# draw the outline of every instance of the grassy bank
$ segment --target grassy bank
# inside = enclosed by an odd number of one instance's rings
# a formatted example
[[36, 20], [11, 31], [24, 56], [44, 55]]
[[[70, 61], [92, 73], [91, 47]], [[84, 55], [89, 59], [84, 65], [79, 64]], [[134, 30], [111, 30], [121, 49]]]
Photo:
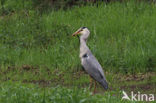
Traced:
[[[122, 96], [122, 90], [126, 91], [127, 93], [140, 91], [142, 93], [151, 94], [155, 94], [156, 78], [155, 79], [156, 65], [156, 47], [155, 49], [156, 41], [156, 5], [145, 2], [137, 2], [133, 1], [120, 3], [119, 2], [115, 2], [107, 4], [101, 4], [98, 6], [84, 6], [78, 7], [78, 6], [65, 10], [59, 10], [55, 11], [51, 10], [39, 12], [37, 9], [33, 8], [29, 0], [24, 3], [20, 1], [20, 5], [14, 9], [16, 2], [7, 0], [9, 1], [3, 5], [5, 9], [10, 11], [0, 16], [0, 103], [75, 103], [128, 103], [131, 101], [121, 100]], [[102, 66], [105, 72], [106, 77], [109, 84], [109, 91], [104, 91], [102, 87], [99, 84], [96, 93], [93, 97], [90, 90], [88, 90], [89, 84], [89, 78], [87, 74], [83, 72], [80, 64], [79, 53], [79, 40], [70, 35], [82, 26], [86, 26], [92, 32], [88, 40], [88, 45], [94, 55], [95, 55]]]
[[65, 87], [58, 86], [54, 88], [41, 88], [37, 86], [31, 85], [25, 85], [17, 82], [16, 84], [12, 85], [12, 84], [10, 81], [9, 83], [5, 83], [0, 85], [0, 102], [2, 103], [6, 102], [4, 103], [96, 103], [101, 103], [105, 102], [114, 103], [114, 102], [119, 103], [129, 103], [131, 102], [122, 101], [116, 97], [111, 95], [114, 93], [107, 93], [106, 91], [105, 95], [98, 95], [92, 96], [92, 94], [86, 89], [80, 89], [76, 88], [71, 90], [72, 89], [63, 88]]
[[107, 4], [102, 4], [98, 7], [93, 6], [77, 7], [70, 10], [65, 11], [61, 10], [57, 11], [51, 11], [51, 13], [46, 13], [40, 14], [34, 10], [23, 10], [15, 12], [9, 15], [1, 16], [0, 23], [0, 65], [20, 65], [24, 64], [37, 65], [43, 65], [47, 66], [52, 69], [58, 68], [62, 70], [72, 70], [76, 67], [80, 68], [79, 56], [78, 58], [79, 48], [79, 43], [77, 38], [72, 38], [71, 34], [81, 26], [85, 26], [89, 28], [91, 32], [91, 35], [88, 41], [88, 44], [91, 50], [105, 69], [106, 71], [110, 71], [131, 72], [131, 73], [140, 72], [155, 71], [156, 54], [156, 50], [155, 46], [156, 42], [156, 31], [155, 27], [156, 23], [156, 9], [155, 5], [144, 3], [140, 3], [130, 2], [121, 4], [117, 2], [118, 3]]
[[[111, 74], [110, 77], [108, 78], [111, 83], [108, 91], [103, 91], [103, 89], [98, 85], [98, 87], [95, 95], [92, 95], [91, 91], [88, 89], [89, 88], [88, 85], [90, 84], [88, 82], [84, 82], [84, 77], [79, 77], [77, 76], [77, 78], [73, 78], [74, 81], [72, 81], [69, 79], [67, 80], [65, 79], [64, 82], [62, 82], [62, 77], [60, 81], [60, 78], [57, 79], [54, 79], [49, 78], [49, 80], [47, 80], [45, 79], [45, 76], [38, 76], [39, 78], [35, 80], [35, 77], [37, 77], [37, 73], [36, 76], [35, 75], [33, 75], [34, 72], [32, 73], [29, 71], [23, 74], [22, 72], [21, 75], [23, 75], [23, 76], [20, 76], [21, 78], [15, 78], [18, 77], [20, 74], [16, 74], [16, 76], [15, 75], [12, 75], [12, 78], [9, 79], [8, 77], [8, 80], [0, 80], [1, 81], [1, 84], [0, 84], [0, 103], [102, 103], [105, 102], [108, 103], [132, 103], [132, 101], [129, 101], [129, 100], [122, 100], [122, 96], [124, 95], [122, 94], [123, 89], [129, 96], [132, 90], [133, 92], [137, 93], [139, 91], [142, 95], [144, 92], [145, 94], [155, 94], [155, 79], [154, 76], [151, 78], [150, 76], [149, 78], [143, 78], [143, 80], [138, 80], [135, 78], [135, 80], [126, 76], [123, 76], [124, 78], [127, 78], [127, 80], [124, 79], [123, 81], [123, 78], [121, 79], [121, 77], [122, 75], [112, 76]], [[141, 101], [137, 103], [146, 103], [144, 98], [144, 101]], [[67, 83], [68, 85], [65, 85], [66, 84], [65, 82], [69, 82]], [[32, 75], [35, 76], [35, 77], [31, 77]], [[41, 74], [46, 74], [42, 72]], [[27, 73], [27, 77], [26, 77], [26, 73]], [[116, 80], [112, 78], [116, 78]], [[75, 83], [73, 86], [73, 82]], [[150, 103], [154, 103], [154, 101]], [[9, 73], [7, 73], [7, 76]], [[107, 74], [107, 76], [110, 74]], [[87, 84], [84, 84], [84, 83], [87, 83]], [[52, 75], [51, 76], [48, 76], [51, 77]], [[28, 76], [30, 76], [29, 78]], [[24, 78], [25, 76], [26, 78]], [[111, 79], [110, 77], [112, 77]], [[60, 84], [59, 82], [61, 82]]]

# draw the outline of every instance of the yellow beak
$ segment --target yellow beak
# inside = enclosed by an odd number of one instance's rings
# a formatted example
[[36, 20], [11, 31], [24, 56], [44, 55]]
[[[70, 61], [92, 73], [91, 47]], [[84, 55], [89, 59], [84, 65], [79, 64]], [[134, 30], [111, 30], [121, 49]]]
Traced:
[[76, 36], [76, 35], [80, 34], [81, 30], [77, 31], [76, 32], [72, 34], [72, 36]]

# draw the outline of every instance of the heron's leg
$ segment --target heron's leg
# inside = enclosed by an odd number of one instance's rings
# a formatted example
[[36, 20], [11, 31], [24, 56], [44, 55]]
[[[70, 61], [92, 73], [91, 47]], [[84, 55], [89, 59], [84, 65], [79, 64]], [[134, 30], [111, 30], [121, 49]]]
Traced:
[[96, 81], [94, 79], [94, 90], [93, 94], [95, 94], [96, 90]]
[[90, 78], [90, 84], [89, 88], [91, 91], [91, 89], [93, 85], [93, 80], [91, 76], [89, 76]]

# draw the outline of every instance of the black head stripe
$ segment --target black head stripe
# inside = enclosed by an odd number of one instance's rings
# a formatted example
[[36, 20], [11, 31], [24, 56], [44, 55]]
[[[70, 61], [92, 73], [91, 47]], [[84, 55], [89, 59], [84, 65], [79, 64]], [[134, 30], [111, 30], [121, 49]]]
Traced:
[[83, 27], [80, 29], [85, 29], [87, 27]]

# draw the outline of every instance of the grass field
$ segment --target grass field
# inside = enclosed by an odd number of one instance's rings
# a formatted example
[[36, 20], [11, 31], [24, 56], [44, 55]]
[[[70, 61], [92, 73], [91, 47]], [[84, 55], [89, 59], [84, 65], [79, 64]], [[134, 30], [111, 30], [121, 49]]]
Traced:
[[[152, 93], [156, 94], [156, 43], [156, 5], [151, 3], [143, 2], [138, 2], [132, 1], [123, 3], [115, 2], [107, 4], [102, 4], [97, 7], [95, 6], [82, 6], [80, 7], [76, 6], [70, 9], [64, 10], [61, 9], [56, 11], [46, 11], [41, 13], [35, 9], [29, 8], [29, 1], [25, 7], [26, 8], [19, 9], [24, 6], [12, 8], [16, 4], [13, 0], [12, 3], [7, 1], [4, 5], [5, 10], [12, 10], [8, 13], [0, 16], [0, 95], [0, 103], [79, 103], [124, 103], [130, 102], [121, 100], [122, 96], [122, 89], [128, 92], [133, 91], [140, 91], [144, 93]], [[89, 77], [82, 70], [79, 58], [79, 40], [70, 35], [82, 26], [86, 26], [92, 32], [88, 41], [88, 45], [92, 52], [97, 58], [104, 69], [106, 77], [109, 83], [110, 87], [109, 91], [104, 91], [99, 85], [98, 87], [97, 94], [93, 96], [88, 89], [89, 85]]]
[[[92, 96], [90, 92], [86, 89], [80, 89], [76, 88], [71, 90], [63, 87], [58, 86], [54, 88], [42, 88], [35, 86], [29, 85], [28, 87], [28, 83], [26, 87], [25, 85], [18, 83], [15, 84], [17, 85], [12, 85], [12, 82], [7, 84], [11, 84], [11, 86], [6, 85], [8, 86], [2, 85], [6, 87], [1, 89], [1, 94], [0, 99], [1, 103], [104, 103], [102, 102], [111, 103], [120, 103], [121, 101], [121, 100], [114, 96], [112, 96], [110, 95], [114, 93], [112, 91], [111, 94], [106, 92], [105, 95], [98, 95]], [[127, 101], [122, 101], [122, 103], [124, 103]]]

